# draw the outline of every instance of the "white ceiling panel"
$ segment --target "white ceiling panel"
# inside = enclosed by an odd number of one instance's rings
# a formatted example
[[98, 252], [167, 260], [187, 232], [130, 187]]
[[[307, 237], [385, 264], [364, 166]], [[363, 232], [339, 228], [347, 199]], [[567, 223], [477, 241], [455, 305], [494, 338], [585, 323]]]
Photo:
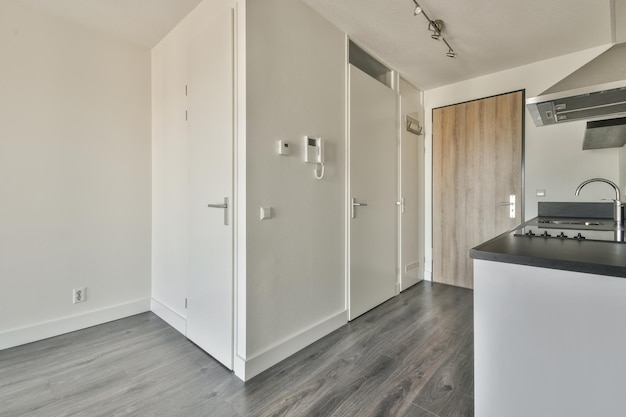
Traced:
[[610, 43], [612, 39], [611, 0], [417, 0], [432, 20], [441, 19], [445, 24], [443, 35], [457, 53], [457, 58], [446, 57], [447, 48], [442, 42], [431, 39], [426, 19], [421, 15], [413, 16], [415, 6], [412, 0], [302, 0], [347, 33], [350, 37], [396, 69], [409, 81], [421, 88], [428, 89], [561, 55]]
[[92, 28], [142, 46], [150, 48], [155, 45], [168, 33], [194, 8], [199, 4], [202, 0], [17, 0], [22, 4], [87, 27]]
[[[424, 16], [413, 16], [414, 4], [412, 0], [289, 0], [303, 1], [389, 65], [396, 69], [410, 82], [424, 90], [612, 42], [614, 36], [611, 15], [611, 0], [418, 0], [421, 6], [432, 19], [442, 19], [445, 25], [443, 35], [458, 54], [454, 59], [446, 57], [447, 47], [440, 41], [431, 40]], [[16, 0], [21, 3], [45, 12], [118, 37], [146, 47], [153, 47], [184, 17], [202, 0]], [[626, 0], [612, 0], [622, 7]]]

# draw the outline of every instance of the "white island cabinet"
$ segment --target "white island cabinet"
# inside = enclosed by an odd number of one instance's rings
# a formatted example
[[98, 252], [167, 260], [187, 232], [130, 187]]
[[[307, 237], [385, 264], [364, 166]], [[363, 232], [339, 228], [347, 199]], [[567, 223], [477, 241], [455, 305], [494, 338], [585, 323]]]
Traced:
[[595, 417], [626, 416], [626, 278], [474, 259], [475, 397], [475, 417]]

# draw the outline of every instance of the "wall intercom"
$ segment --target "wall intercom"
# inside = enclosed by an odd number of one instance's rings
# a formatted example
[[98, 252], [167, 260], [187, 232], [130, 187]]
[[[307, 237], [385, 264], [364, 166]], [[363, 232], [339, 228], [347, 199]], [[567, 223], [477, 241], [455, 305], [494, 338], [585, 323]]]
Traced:
[[[304, 159], [306, 163], [312, 163], [317, 164], [315, 168], [315, 177], [320, 180], [324, 174], [324, 160], [323, 145], [323, 141], [321, 137], [315, 137], [305, 136], [304, 140], [305, 142], [305, 152]], [[320, 167], [321, 169], [321, 173], [318, 173]]]
[[320, 164], [324, 162], [323, 153], [323, 144], [322, 139], [318, 137], [318, 138], [306, 136], [305, 139], [305, 162], [310, 163], [318, 163]]

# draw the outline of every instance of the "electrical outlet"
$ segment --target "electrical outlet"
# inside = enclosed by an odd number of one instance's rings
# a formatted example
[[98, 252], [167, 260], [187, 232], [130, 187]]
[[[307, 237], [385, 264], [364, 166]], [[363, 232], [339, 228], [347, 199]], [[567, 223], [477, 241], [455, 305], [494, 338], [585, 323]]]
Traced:
[[86, 287], [80, 287], [82, 288], [77, 288], [73, 289], [73, 302], [74, 304], [79, 303], [86, 301]]

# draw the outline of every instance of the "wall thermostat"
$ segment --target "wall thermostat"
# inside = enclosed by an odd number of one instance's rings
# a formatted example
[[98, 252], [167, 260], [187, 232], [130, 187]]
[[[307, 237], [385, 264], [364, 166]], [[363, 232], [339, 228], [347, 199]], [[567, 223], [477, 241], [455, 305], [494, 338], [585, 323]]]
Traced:
[[289, 143], [283, 140], [279, 140], [278, 143], [278, 151], [279, 155], [290, 155], [291, 151]]

